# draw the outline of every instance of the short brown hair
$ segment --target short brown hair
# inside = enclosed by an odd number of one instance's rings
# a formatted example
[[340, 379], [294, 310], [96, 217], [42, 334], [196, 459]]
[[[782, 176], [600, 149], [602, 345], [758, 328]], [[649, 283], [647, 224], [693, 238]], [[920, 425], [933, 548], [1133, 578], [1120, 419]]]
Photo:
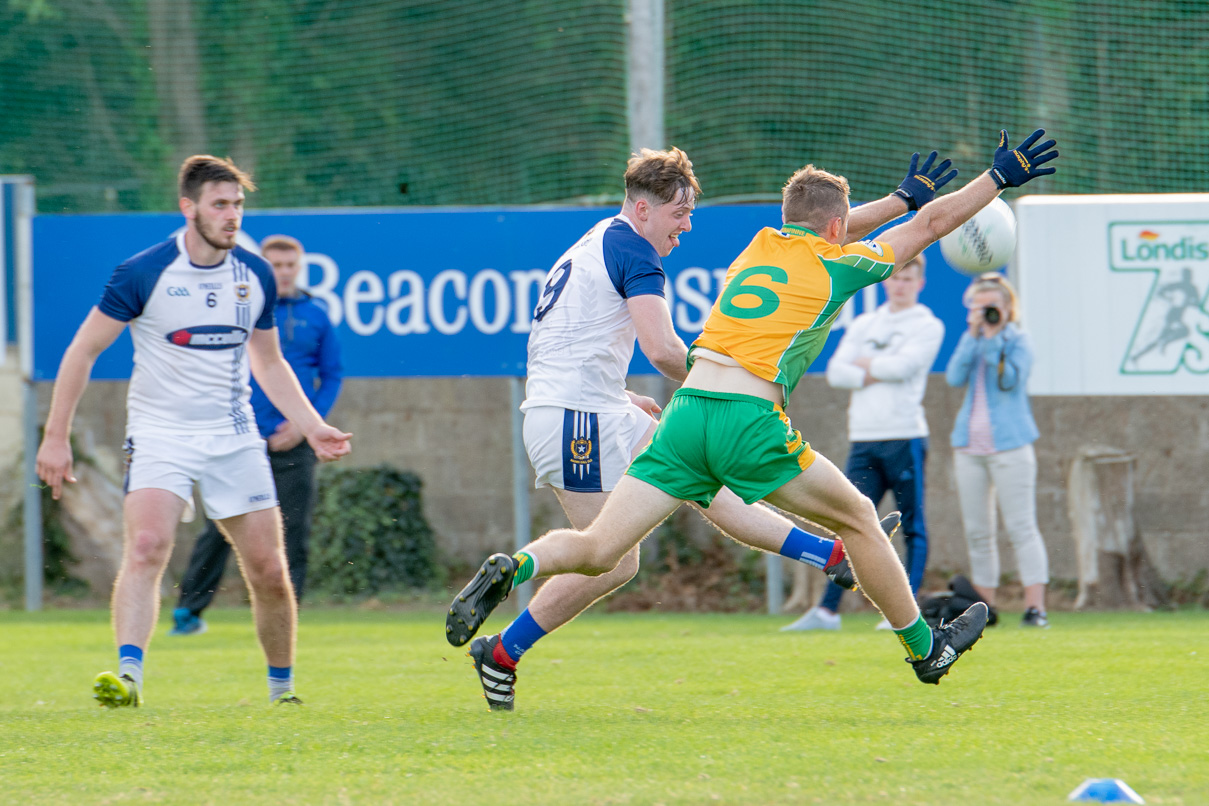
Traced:
[[299, 240], [291, 236], [281, 234], [277, 234], [266, 237], [261, 243], [260, 248], [262, 253], [269, 250], [296, 250], [300, 255], [305, 254], [305, 250]]
[[782, 215], [786, 223], [806, 224], [816, 231], [823, 228], [834, 217], [846, 217], [848, 210], [849, 185], [846, 178], [827, 172], [810, 164], [791, 175], [783, 189]]
[[256, 190], [256, 186], [249, 175], [240, 169], [229, 159], [220, 158], [210, 155], [193, 155], [186, 159], [180, 169], [178, 176], [179, 197], [188, 198], [196, 202], [200, 197], [202, 189], [207, 182], [236, 182], [249, 192]]
[[665, 152], [644, 148], [629, 159], [624, 177], [627, 200], [633, 196], [644, 196], [663, 205], [672, 202], [683, 192], [691, 191], [695, 198], [700, 195], [701, 189], [692, 169], [692, 163], [681, 149], [673, 147]]

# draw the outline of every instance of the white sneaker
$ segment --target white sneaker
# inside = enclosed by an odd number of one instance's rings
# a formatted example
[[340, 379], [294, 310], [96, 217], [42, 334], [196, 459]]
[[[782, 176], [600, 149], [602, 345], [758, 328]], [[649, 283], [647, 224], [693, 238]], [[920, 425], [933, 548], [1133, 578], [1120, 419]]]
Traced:
[[841, 618], [839, 614], [834, 614], [814, 606], [795, 622], [781, 628], [781, 631], [828, 630], [836, 631], [841, 629]]
[[888, 631], [893, 630], [893, 628], [886, 618], [884, 618], [875, 626], [875, 630], [882, 631]]

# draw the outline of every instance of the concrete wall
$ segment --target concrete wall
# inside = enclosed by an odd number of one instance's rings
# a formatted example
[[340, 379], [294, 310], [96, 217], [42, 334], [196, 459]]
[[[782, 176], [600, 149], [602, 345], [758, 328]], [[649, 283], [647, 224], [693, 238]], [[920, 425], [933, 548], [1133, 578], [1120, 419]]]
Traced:
[[[485, 553], [512, 546], [510, 386], [506, 379], [350, 380], [329, 420], [354, 433], [354, 452], [348, 464], [367, 466], [385, 462], [417, 472], [425, 481], [425, 512], [448, 555], [475, 564]], [[1077, 570], [1066, 506], [1066, 480], [1072, 458], [1083, 445], [1104, 444], [1131, 451], [1137, 458], [1135, 518], [1161, 574], [1169, 580], [1187, 579], [1209, 566], [1209, 547], [1204, 525], [1209, 522], [1209, 486], [1204, 482], [1209, 451], [1209, 399], [1197, 397], [1127, 398], [1035, 398], [1034, 409], [1042, 435], [1037, 445], [1039, 522], [1048, 546], [1054, 578], [1075, 579]], [[937, 375], [930, 380], [926, 404], [933, 437], [928, 462], [928, 520], [932, 543], [930, 567], [965, 571], [967, 563], [947, 437], [963, 395]], [[847, 455], [846, 422], [847, 393], [830, 389], [820, 376], [804, 379], [789, 407], [790, 417], [814, 447], [842, 467]], [[123, 434], [125, 383], [91, 383], [77, 417], [76, 439], [97, 455], [104, 470], [117, 475]], [[534, 491], [531, 500], [535, 532], [566, 523], [550, 491]], [[635, 380], [645, 392], [666, 399], [672, 387], [655, 379]], [[1016, 567], [1006, 541], [1002, 539], [1005, 573]], [[43, 417], [49, 402], [50, 386], [42, 385], [40, 396]]]
[[22, 437], [23, 394], [17, 350], [0, 344], [0, 350], [6, 350], [6, 361], [0, 368], [0, 522], [2, 522], [10, 507], [20, 499], [23, 492], [19, 476], [19, 465]]

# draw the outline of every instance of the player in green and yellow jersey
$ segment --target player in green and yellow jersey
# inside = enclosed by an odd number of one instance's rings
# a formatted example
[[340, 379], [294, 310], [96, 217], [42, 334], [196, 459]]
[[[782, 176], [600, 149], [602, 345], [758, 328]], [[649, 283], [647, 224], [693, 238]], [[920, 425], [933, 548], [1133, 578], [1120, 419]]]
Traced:
[[[913, 218], [888, 230], [875, 241], [853, 242], [872, 231], [851, 232], [847, 179], [808, 165], [793, 175], [783, 189], [782, 229], [763, 229], [730, 267], [722, 292], [689, 355], [690, 373], [667, 406], [648, 448], [634, 460], [593, 524], [586, 530], [554, 530], [512, 556], [493, 554], [454, 602], [449, 614], [474, 630], [514, 585], [533, 577], [572, 573], [596, 575], [608, 572], [639, 541], [686, 500], [707, 506], [724, 485], [748, 503], [764, 500], [834, 531], [842, 540], [861, 587], [897, 633], [921, 682], [937, 684], [958, 657], [980, 638], [988, 613], [980, 602], [946, 626], [933, 630], [923, 621], [899, 559], [879, 527], [875, 507], [829, 460], [815, 453], [792, 426], [784, 410], [785, 401], [819, 351], [842, 304], [860, 288], [883, 281], [943, 235], [957, 228], [1008, 188], [1056, 171], [1043, 165], [1058, 156], [1053, 139], [1037, 145], [1044, 132], [1039, 129], [1013, 150], [1002, 130], [992, 167], [960, 190], [924, 206]], [[910, 198], [889, 197], [873, 204], [898, 205], [897, 216], [913, 208]]]

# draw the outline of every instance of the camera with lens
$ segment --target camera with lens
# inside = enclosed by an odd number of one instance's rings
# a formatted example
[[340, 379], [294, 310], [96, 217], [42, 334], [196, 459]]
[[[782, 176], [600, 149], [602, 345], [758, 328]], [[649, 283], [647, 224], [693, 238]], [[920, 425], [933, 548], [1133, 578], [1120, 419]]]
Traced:
[[1001, 319], [1001, 313], [998, 307], [994, 306], [986, 306], [983, 311], [983, 318], [986, 323], [992, 325], [996, 325], [1000, 323]]

